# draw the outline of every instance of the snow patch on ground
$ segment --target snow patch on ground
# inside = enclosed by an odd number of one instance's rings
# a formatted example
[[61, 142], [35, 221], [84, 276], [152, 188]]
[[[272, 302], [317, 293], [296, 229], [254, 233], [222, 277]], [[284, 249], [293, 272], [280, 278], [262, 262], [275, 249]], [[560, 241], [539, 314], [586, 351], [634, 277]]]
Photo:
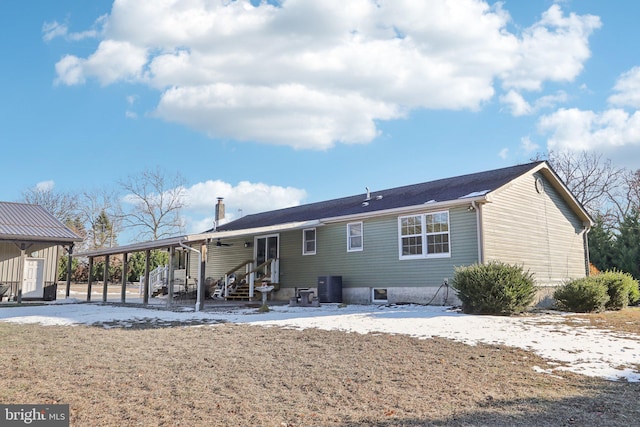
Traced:
[[640, 381], [640, 335], [612, 332], [586, 327], [569, 326], [563, 323], [563, 315], [559, 313], [509, 317], [499, 316], [478, 316], [466, 315], [446, 307], [408, 305], [390, 306], [324, 304], [318, 308], [304, 307], [273, 306], [268, 313], [258, 313], [257, 309], [241, 308], [219, 308], [200, 312], [99, 304], [76, 303], [72, 300], [57, 303], [29, 306], [6, 306], [0, 308], [0, 320], [5, 322], [71, 326], [79, 324], [130, 327], [136, 323], [181, 324], [188, 326], [224, 322], [303, 329], [314, 328], [364, 334], [373, 333], [402, 334], [422, 339], [441, 337], [473, 345], [478, 343], [499, 344], [528, 350], [559, 364], [552, 369], [537, 368], [541, 372], [556, 373], [562, 370], [614, 380]]

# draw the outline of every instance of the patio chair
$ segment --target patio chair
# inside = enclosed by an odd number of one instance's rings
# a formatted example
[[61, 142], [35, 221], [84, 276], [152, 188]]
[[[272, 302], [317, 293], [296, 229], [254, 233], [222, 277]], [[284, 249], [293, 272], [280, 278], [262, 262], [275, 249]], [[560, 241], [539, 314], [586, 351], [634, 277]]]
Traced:
[[7, 297], [8, 300], [10, 298], [9, 291], [10, 293], [11, 286], [7, 284], [1, 284], [0, 282], [0, 303], [5, 296]]

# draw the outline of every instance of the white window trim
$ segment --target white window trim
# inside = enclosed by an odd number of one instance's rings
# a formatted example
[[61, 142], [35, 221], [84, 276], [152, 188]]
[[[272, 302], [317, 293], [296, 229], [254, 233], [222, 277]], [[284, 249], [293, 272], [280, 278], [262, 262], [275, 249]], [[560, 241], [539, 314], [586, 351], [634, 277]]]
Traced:
[[[450, 211], [438, 211], [436, 212], [428, 212], [420, 214], [406, 215], [398, 217], [398, 241], [399, 259], [403, 260], [412, 259], [441, 258], [450, 258], [452, 251], [450, 216]], [[419, 215], [422, 226], [422, 254], [416, 255], [403, 255], [402, 250], [402, 218], [408, 218], [415, 217]], [[427, 235], [448, 234], [449, 238], [449, 251], [446, 253], [433, 253], [429, 254], [427, 251], [428, 246], [427, 243]], [[426, 215], [433, 215], [442, 214], [447, 213], [447, 227], [448, 231], [445, 233], [427, 233]]]
[[[372, 303], [388, 303], [388, 288], [371, 288], [371, 299]], [[383, 299], [375, 299], [375, 291], [379, 289], [383, 289], [387, 291], [387, 299], [381, 300]]]
[[[314, 255], [316, 254], [317, 246], [317, 232], [316, 228], [305, 228], [307, 229], [303, 229], [302, 236], [302, 255], [306, 256], [307, 255]], [[314, 250], [312, 251], [307, 251], [307, 247], [306, 232], [309, 231], [314, 231]]]
[[422, 254], [412, 255], [403, 255], [403, 251], [402, 238], [403, 238], [402, 231], [402, 219], [406, 218], [410, 218], [419, 216], [421, 221], [421, 229], [424, 230], [425, 228], [425, 223], [424, 214], [415, 214], [411, 215], [405, 215], [398, 218], [398, 239], [399, 259], [420, 259], [425, 258], [425, 249], [426, 249], [424, 240], [425, 238], [425, 234], [423, 230], [422, 235]]
[[[451, 239], [450, 220], [450, 216], [449, 211], [440, 211], [438, 212], [429, 212], [424, 214], [424, 239], [423, 241], [424, 249], [423, 253], [425, 254], [427, 258], [447, 258], [451, 257]], [[430, 254], [427, 252], [428, 244], [428, 235], [441, 235], [446, 234], [448, 237], [448, 252], [444, 253], [436, 253]], [[447, 213], [447, 230], [444, 234], [443, 232], [433, 232], [431, 233], [427, 232], [427, 226], [426, 215], [435, 215], [442, 214]]]
[[[356, 252], [363, 251], [364, 241], [364, 231], [363, 222], [353, 222], [347, 224], [347, 252]], [[360, 227], [360, 233], [361, 245], [358, 247], [352, 247], [351, 244], [351, 233], [350, 235], [352, 225], [359, 225]]]

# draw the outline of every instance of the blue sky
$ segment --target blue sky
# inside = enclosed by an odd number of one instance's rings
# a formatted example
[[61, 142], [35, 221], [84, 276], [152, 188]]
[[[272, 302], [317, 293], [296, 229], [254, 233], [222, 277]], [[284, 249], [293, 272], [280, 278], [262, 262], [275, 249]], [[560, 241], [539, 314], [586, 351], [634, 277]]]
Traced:
[[153, 167], [184, 175], [189, 206], [185, 213], [188, 232], [210, 228], [217, 196], [225, 197], [228, 217], [366, 192], [366, 185], [371, 191], [522, 163], [545, 150], [596, 150], [622, 168], [640, 169], [640, 30], [635, 21], [640, 14], [639, 2], [568, 1], [378, 0], [281, 1], [274, 5], [243, 1], [170, 0], [146, 2], [132, 0], [56, 1], [7, 1], [0, 2], [3, 95], [0, 104], [0, 142], [2, 149], [0, 200], [17, 201], [24, 190], [43, 184], [63, 193], [117, 189], [119, 181]]

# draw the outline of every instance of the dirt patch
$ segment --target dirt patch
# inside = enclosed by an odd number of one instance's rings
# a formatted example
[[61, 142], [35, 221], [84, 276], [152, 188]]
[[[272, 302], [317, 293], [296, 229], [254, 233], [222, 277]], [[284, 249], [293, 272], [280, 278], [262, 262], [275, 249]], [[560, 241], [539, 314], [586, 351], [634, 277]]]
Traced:
[[0, 401], [4, 403], [70, 403], [72, 426], [156, 426], [353, 426], [534, 425], [543, 426], [582, 425], [626, 426], [640, 419], [639, 383], [612, 382], [565, 373], [560, 376], [537, 372], [533, 367], [548, 368], [552, 365], [532, 353], [502, 346], [488, 345], [470, 346], [444, 339], [422, 340], [405, 336], [381, 334], [364, 335], [334, 331], [296, 330], [229, 324], [192, 326], [164, 325], [162, 329], [141, 323], [136, 327], [49, 327], [0, 323], [0, 354], [5, 368], [0, 379]]

